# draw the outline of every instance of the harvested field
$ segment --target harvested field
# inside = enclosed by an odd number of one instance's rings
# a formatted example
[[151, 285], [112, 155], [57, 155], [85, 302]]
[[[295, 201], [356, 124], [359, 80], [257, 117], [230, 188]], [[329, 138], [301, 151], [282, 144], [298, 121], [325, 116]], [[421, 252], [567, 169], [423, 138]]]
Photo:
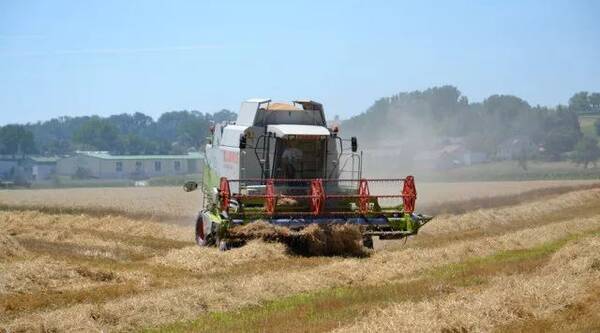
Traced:
[[[574, 241], [560, 249], [539, 268], [531, 272], [493, 277], [487, 284], [478, 288], [463, 288], [447, 295], [436, 298], [405, 302], [378, 309], [365, 318], [350, 326], [341, 328], [337, 332], [362, 332], [366, 331], [389, 332], [474, 331], [515, 330], [529, 326], [540, 331], [566, 331], [598, 324], [598, 318], [593, 322], [572, 322], [582, 319], [577, 311], [570, 311], [569, 307], [590, 305], [585, 300], [590, 296], [595, 297], [597, 302], [600, 274], [600, 237], [591, 237]], [[571, 312], [575, 318], [565, 318], [560, 314]], [[594, 303], [594, 308], [599, 309], [600, 304]], [[562, 320], [556, 319], [557, 313]]]
[[[224, 252], [195, 246], [191, 227], [169, 223], [186, 217], [168, 210], [190, 204], [189, 211], [197, 208], [197, 200], [173, 202], [174, 206], [165, 208], [160, 205], [160, 191], [175, 190], [168, 188], [130, 189], [157, 193], [135, 207], [134, 196], [117, 189], [90, 189], [87, 196], [99, 191], [115, 191], [98, 200], [111, 215], [88, 209], [94, 208], [92, 200], [85, 202], [79, 190], [70, 200], [80, 211], [69, 210], [69, 203], [43, 199], [52, 196], [48, 191], [28, 201], [23, 194], [31, 191], [2, 191], [0, 201], [4, 207], [0, 215], [0, 331], [137, 331], [141, 330], [226, 332], [239, 331], [289, 332], [346, 331], [592, 331], [600, 327], [600, 214], [600, 189], [566, 190], [564, 186], [577, 186], [582, 184], [553, 182], [545, 185], [555, 188], [527, 196], [526, 192], [547, 187], [504, 187], [498, 195], [525, 193], [518, 204], [499, 199], [500, 203], [460, 214], [442, 214], [423, 228], [421, 234], [405, 243], [393, 242], [365, 257], [307, 256], [295, 254], [282, 244], [253, 240], [243, 247]], [[262, 226], [261, 238], [269, 240], [290, 234]], [[317, 230], [307, 232], [320, 240], [328, 236]], [[310, 254], [327, 253], [331, 249], [314, 249]], [[24, 199], [5, 200], [12, 192]], [[353, 248], [342, 237], [338, 246]], [[425, 197], [427, 186], [421, 186], [420, 196]], [[152, 216], [141, 213], [152, 206]], [[352, 229], [341, 231], [353, 238]], [[70, 190], [55, 190], [64, 194]]]
[[87, 188], [20, 190], [0, 190], [0, 204], [6, 208], [10, 207], [15, 208], [42, 210], [53, 213], [84, 213], [90, 215], [102, 216], [107, 214], [118, 215], [125, 215], [130, 217], [156, 220], [163, 222], [186, 223], [193, 219], [202, 203], [202, 196], [200, 191], [185, 193], [181, 187], [132, 187], [128, 188]]
[[[88, 188], [21, 190], [0, 190], [0, 208], [9, 209], [41, 210], [50, 213], [83, 213], [96, 216], [113, 215], [123, 215], [138, 219], [142, 218], [171, 223], [189, 224], [193, 221], [202, 202], [202, 196], [200, 191], [185, 193], [181, 187], [136, 187], [134, 188]], [[495, 204], [512, 204], [519, 203], [509, 200], [498, 200], [498, 197], [512, 196], [538, 190], [540, 194], [572, 189], [578, 186], [600, 186], [600, 181], [526, 181], [447, 183], [417, 183], [419, 197], [418, 206], [425, 211], [433, 213], [463, 211], [472, 207], [491, 206]], [[388, 186], [379, 188], [372, 183], [373, 191], [389, 192], [401, 190]]]

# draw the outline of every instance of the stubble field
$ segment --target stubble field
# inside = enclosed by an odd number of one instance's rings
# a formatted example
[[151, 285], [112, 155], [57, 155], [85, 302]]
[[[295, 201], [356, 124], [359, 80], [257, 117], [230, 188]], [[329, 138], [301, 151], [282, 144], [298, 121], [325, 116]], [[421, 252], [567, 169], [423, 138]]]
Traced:
[[600, 186], [589, 182], [524, 182], [516, 183], [477, 183], [419, 184], [418, 210], [440, 214], [409, 242], [378, 242], [378, 249], [367, 258], [337, 257], [305, 257], [289, 254], [284, 245], [253, 241], [241, 248], [220, 252], [212, 248], [198, 248], [193, 244], [192, 220], [202, 200], [198, 193], [184, 193], [178, 188], [20, 190], [0, 191], [0, 331], [195, 331], [218, 332], [249, 331], [273, 332], [368, 331], [449, 331], [599, 331], [600, 325]]

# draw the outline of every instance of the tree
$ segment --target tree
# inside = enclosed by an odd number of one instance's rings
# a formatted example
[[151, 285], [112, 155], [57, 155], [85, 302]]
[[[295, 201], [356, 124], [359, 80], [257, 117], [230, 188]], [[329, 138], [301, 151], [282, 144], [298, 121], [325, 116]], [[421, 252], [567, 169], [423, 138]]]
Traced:
[[552, 111], [547, 114], [543, 125], [544, 133], [541, 140], [546, 152], [552, 159], [556, 160], [560, 159], [560, 155], [573, 150], [578, 141], [582, 138], [583, 135], [580, 129], [578, 117], [574, 112], [563, 107], [559, 106], [556, 111]]
[[525, 171], [529, 170], [528, 169], [528, 164], [527, 166], [528, 158], [528, 154], [526, 149], [522, 149], [518, 154], [517, 157], [518, 165]]
[[24, 125], [28, 128], [27, 129], [33, 132], [37, 150], [42, 154], [46, 155], [67, 154], [73, 151], [75, 147], [73, 145], [73, 134], [82, 124], [88, 121], [92, 117], [86, 116], [81, 117], [58, 117], [47, 121]]
[[222, 109], [212, 115], [212, 119], [214, 122], [233, 121], [237, 118], [237, 114], [231, 111], [226, 109]]
[[0, 153], [13, 155], [18, 154], [27, 154], [34, 153], [36, 150], [33, 133], [25, 128], [23, 125], [7, 125], [3, 127], [0, 127]]
[[159, 153], [155, 142], [150, 140], [146, 138], [133, 133], [128, 134], [119, 136], [119, 147], [113, 152], [117, 154], [130, 155], [138, 155]]
[[582, 113], [587, 113], [591, 111], [591, 107], [589, 97], [589, 93], [584, 91], [574, 94], [569, 100], [569, 108], [570, 110], [579, 114]]
[[482, 106], [482, 122], [480, 125], [484, 130], [483, 135], [489, 138], [494, 147], [487, 151], [490, 154], [495, 154], [498, 146], [510, 139], [519, 136], [531, 138], [536, 130], [540, 122], [535, 113], [527, 102], [518, 97], [510, 95], [492, 95], [483, 101]]
[[588, 99], [590, 104], [592, 108], [599, 109], [600, 109], [600, 93], [599, 93], [595, 92], [597, 93], [592, 93], [590, 94]]
[[79, 127], [79, 129], [74, 133], [73, 138], [75, 142], [85, 145], [90, 146], [94, 149], [105, 151], [113, 151], [119, 148], [118, 129], [107, 120], [97, 117], [93, 117]]
[[522, 113], [527, 112], [531, 107], [527, 102], [515, 96], [509, 95], [493, 95], [484, 100], [483, 105], [484, 108], [502, 122], [510, 122], [514, 120]]
[[582, 165], [586, 169], [591, 162], [596, 167], [596, 162], [600, 156], [600, 149], [598, 146], [598, 139], [588, 137], [584, 137], [576, 144], [574, 153], [572, 157], [573, 162], [578, 165]]
[[134, 114], [126, 114], [112, 115], [106, 119], [113, 125], [122, 133], [141, 134], [147, 132], [155, 122], [151, 117], [139, 112], [135, 112]]

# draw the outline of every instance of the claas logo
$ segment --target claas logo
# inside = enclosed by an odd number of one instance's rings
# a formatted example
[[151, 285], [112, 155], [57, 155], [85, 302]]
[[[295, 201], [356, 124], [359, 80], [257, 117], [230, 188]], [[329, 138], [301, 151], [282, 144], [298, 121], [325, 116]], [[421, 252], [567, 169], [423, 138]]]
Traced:
[[223, 150], [223, 159], [225, 162], [232, 163], [238, 163], [239, 161], [239, 155], [235, 152], [225, 150], [224, 152]]

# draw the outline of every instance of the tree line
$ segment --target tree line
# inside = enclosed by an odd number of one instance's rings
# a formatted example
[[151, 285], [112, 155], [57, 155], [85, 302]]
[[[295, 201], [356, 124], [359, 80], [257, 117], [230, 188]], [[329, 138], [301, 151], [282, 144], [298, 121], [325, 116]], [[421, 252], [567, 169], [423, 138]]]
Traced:
[[579, 114], [585, 114], [600, 113], [600, 93], [594, 92], [591, 93], [586, 91], [582, 91], [575, 94], [569, 99], [569, 107], [575, 112]]
[[[375, 145], [390, 144], [408, 154], [413, 154], [444, 138], [461, 138], [470, 150], [485, 153], [493, 158], [504, 144], [513, 140], [530, 143], [529, 158], [538, 158], [552, 160], [564, 159], [568, 152], [571, 159], [586, 166], [599, 155], [597, 139], [583, 136], [579, 125], [578, 114], [587, 114], [600, 107], [600, 93], [577, 92], [569, 100], [569, 104], [554, 107], [532, 106], [526, 101], [516, 96], [508, 95], [493, 95], [480, 102], [472, 103], [455, 86], [441, 86], [420, 91], [402, 92], [390, 97], [380, 99], [364, 112], [343, 122], [342, 127], [345, 136], [357, 135], [363, 143]], [[178, 154], [200, 149], [207, 135], [211, 122], [234, 121], [237, 115], [229, 110], [222, 110], [213, 114], [183, 110], [163, 113], [157, 120], [140, 112], [102, 117], [97, 116], [63, 117], [22, 125], [7, 125], [0, 128], [0, 154], [20, 154], [60, 155], [72, 153], [77, 150], [91, 150], [108, 151], [114, 154]], [[600, 135], [600, 121], [597, 126]]]
[[480, 102], [471, 103], [455, 86], [441, 86], [419, 91], [405, 92], [377, 100], [367, 111], [343, 122], [342, 127], [345, 133], [358, 136], [364, 144], [376, 146], [394, 146], [410, 156], [436, 145], [445, 139], [461, 138], [467, 148], [473, 151], [485, 153], [492, 158], [499, 156], [501, 148], [514, 142], [527, 142], [523, 146], [523, 154], [528, 154], [523, 158], [534, 158], [550, 160], [557, 160], [569, 158], [586, 166], [600, 156], [597, 150], [598, 144], [596, 138], [584, 137], [581, 130], [578, 115], [596, 109], [600, 104], [600, 93], [577, 92], [569, 101], [569, 105], [559, 105], [555, 107], [532, 106], [526, 101], [516, 96], [508, 95], [492, 95]]
[[149, 116], [139, 112], [131, 114], [122, 114], [105, 117], [93, 116], [71, 117], [66, 116], [24, 125], [7, 125], [0, 128], [0, 154], [13, 155], [17, 154], [66, 155], [78, 150], [108, 151], [114, 154], [182, 154], [192, 150], [198, 150], [208, 134], [210, 124], [214, 122], [231, 121], [235, 120], [236, 114], [224, 109], [213, 114], [194, 111], [173, 111], [164, 113], [156, 120]]

